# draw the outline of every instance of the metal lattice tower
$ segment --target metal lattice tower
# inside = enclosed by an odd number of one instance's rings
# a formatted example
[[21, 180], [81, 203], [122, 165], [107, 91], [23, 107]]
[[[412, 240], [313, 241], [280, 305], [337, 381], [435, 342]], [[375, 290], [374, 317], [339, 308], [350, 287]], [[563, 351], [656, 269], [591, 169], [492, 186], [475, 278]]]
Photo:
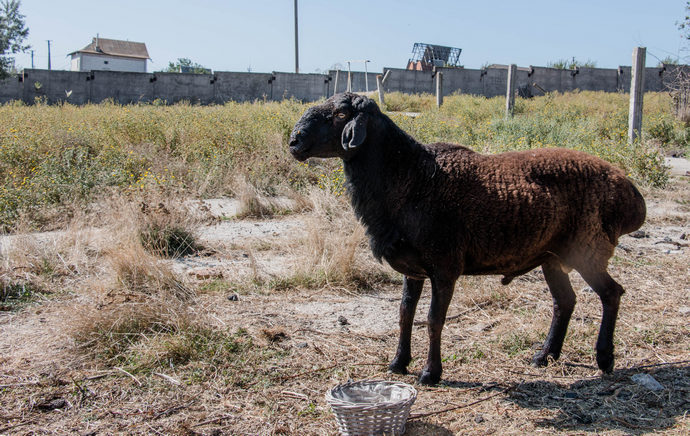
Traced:
[[459, 58], [461, 52], [460, 48], [449, 47], [422, 43], [415, 43], [413, 47], [412, 57], [408, 62], [408, 69], [426, 70], [431, 70], [435, 67], [460, 67]]

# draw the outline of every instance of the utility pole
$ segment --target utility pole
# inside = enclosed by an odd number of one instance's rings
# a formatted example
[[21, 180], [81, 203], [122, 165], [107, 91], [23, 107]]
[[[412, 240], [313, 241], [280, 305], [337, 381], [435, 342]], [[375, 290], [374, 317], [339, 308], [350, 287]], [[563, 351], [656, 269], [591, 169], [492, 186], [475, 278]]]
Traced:
[[34, 50], [32, 50], [30, 51], [31, 55], [31, 68], [34, 69]]
[[48, 70], [51, 70], [51, 48], [50, 46], [51, 40], [47, 40], [48, 46]]
[[298, 37], [298, 0], [294, 0], [294, 21], [295, 43], [295, 73], [299, 73], [299, 60]]

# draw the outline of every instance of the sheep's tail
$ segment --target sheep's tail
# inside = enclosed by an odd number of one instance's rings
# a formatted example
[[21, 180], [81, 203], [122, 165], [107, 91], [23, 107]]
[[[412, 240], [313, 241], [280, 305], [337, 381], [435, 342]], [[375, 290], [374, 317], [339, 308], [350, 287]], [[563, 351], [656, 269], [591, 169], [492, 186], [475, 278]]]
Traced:
[[621, 234], [627, 234], [639, 229], [645, 221], [646, 215], [646, 205], [643, 197], [639, 191], [632, 182], [629, 182], [631, 190], [631, 196], [626, 199], [627, 201], [620, 199], [626, 204], [625, 211], [621, 224]]

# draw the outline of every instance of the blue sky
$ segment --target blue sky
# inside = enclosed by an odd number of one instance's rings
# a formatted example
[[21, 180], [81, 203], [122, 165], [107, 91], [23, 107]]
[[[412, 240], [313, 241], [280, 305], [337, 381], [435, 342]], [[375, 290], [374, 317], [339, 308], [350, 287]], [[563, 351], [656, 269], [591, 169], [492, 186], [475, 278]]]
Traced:
[[[368, 70], [381, 72], [384, 67], [405, 67], [415, 41], [462, 48], [461, 63], [469, 69], [492, 63], [544, 66], [551, 61], [574, 57], [582, 61], [593, 60], [598, 67], [609, 68], [630, 64], [634, 46], [647, 46], [647, 66], [657, 66], [657, 58], [690, 56], [675, 23], [684, 17], [685, 0], [569, 0], [535, 0], [527, 2], [482, 0], [430, 1], [357, 0], [339, 1], [299, 0], [300, 72], [319, 72], [350, 60], [371, 59]], [[51, 40], [51, 60], [54, 69], [69, 69], [68, 53], [85, 47], [97, 33], [104, 38], [145, 42], [152, 60], [147, 67], [150, 72], [160, 70], [182, 56], [217, 71], [294, 71], [294, 35], [293, 0], [198, 0], [192, 1], [170, 0], [22, 0], [21, 9], [30, 30], [28, 42], [34, 50], [34, 63], [37, 68], [47, 68], [47, 39]], [[18, 67], [31, 67], [30, 55], [23, 54], [16, 57]], [[354, 70], [363, 70], [363, 65], [353, 65]]]

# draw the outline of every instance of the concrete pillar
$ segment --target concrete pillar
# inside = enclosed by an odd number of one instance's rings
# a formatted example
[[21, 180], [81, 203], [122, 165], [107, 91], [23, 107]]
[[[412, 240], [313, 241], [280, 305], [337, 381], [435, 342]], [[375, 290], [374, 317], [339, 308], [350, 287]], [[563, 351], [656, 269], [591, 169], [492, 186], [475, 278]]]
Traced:
[[515, 97], [515, 93], [517, 73], [517, 64], [511, 64], [508, 69], [507, 83], [506, 98], [506, 108], [505, 113], [506, 119], [513, 116]]
[[628, 140], [631, 144], [640, 136], [641, 132], [644, 89], [644, 80], [646, 53], [646, 47], [636, 47], [633, 51], [633, 61], [631, 73], [630, 103], [629, 112]]
[[377, 75], [376, 78], [378, 94], [379, 103], [382, 108], [383, 108], [384, 102], [384, 96], [383, 85], [382, 81], [383, 77], [382, 75]]
[[437, 72], [436, 73], [436, 104], [440, 109], [440, 107], [443, 103], [443, 83], [442, 85], [443, 79], [443, 73], [439, 71]]

